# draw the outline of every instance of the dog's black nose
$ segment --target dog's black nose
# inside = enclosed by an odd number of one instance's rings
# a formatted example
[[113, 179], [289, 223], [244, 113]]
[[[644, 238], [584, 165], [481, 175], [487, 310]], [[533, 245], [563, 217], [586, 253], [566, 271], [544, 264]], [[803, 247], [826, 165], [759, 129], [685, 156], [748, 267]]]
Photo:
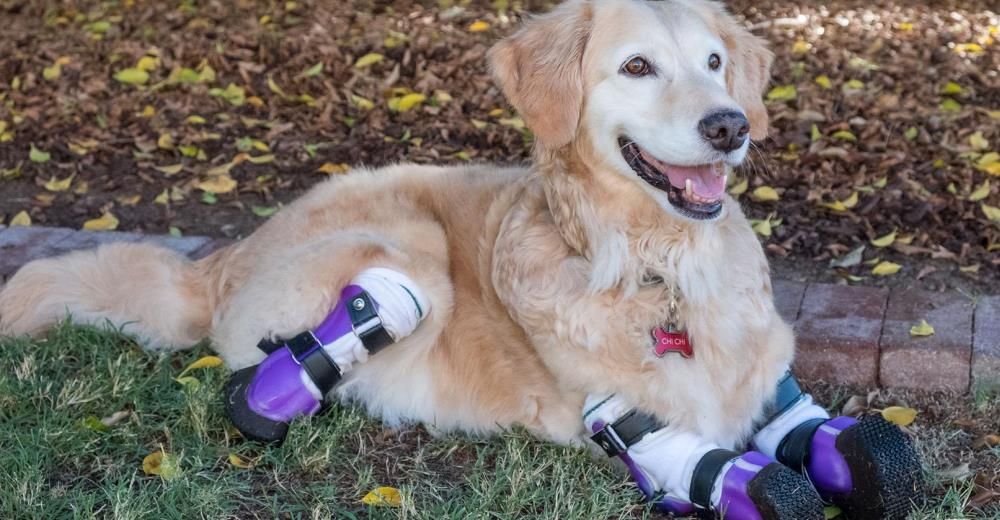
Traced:
[[725, 152], [729, 152], [740, 148], [746, 140], [750, 127], [748, 120], [741, 112], [730, 110], [725, 110], [712, 113], [703, 118], [698, 125], [699, 130], [706, 141], [710, 143], [714, 149]]

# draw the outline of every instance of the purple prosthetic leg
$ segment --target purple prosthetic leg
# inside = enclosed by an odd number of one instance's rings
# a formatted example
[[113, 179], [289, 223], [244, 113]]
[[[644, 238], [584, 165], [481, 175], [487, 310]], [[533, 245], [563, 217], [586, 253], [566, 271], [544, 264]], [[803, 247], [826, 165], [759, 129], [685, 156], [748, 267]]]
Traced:
[[[775, 458], [787, 466], [806, 475], [825, 500], [838, 506], [851, 518], [869, 520], [906, 518], [911, 510], [922, 498], [923, 480], [920, 458], [909, 436], [898, 427], [886, 421], [880, 416], [866, 416], [859, 419], [842, 416], [831, 419], [817, 418], [804, 421], [792, 428], [777, 446]], [[782, 413], [792, 414], [804, 395], [791, 374], [787, 374], [779, 384], [776, 409], [769, 422], [779, 419]]]
[[287, 341], [278, 343], [264, 340], [257, 346], [269, 354], [260, 365], [235, 372], [226, 388], [226, 411], [230, 419], [246, 438], [264, 442], [280, 442], [286, 436], [289, 422], [299, 416], [313, 415], [322, 409], [324, 398], [342, 378], [344, 372], [334, 358], [337, 352], [362, 347], [371, 355], [395, 341], [386, 330], [380, 317], [378, 304], [361, 286], [349, 285], [342, 292], [339, 302], [321, 324], [311, 331], [304, 332]]
[[737, 520], [819, 520], [824, 518], [822, 501], [816, 492], [802, 476], [761, 453], [752, 451], [741, 454], [733, 451], [718, 449], [706, 454], [697, 465], [691, 482], [691, 501], [702, 510], [712, 511], [723, 518]]
[[[721, 449], [710, 450], [699, 459], [690, 478], [689, 500], [676, 496], [677, 490], [662, 489], [663, 483], [653, 481], [652, 461], [647, 460], [642, 468], [630, 453], [630, 448], [642, 449], [638, 443], [664, 441], [666, 437], [655, 440], [647, 436], [662, 427], [651, 416], [632, 410], [610, 423], [604, 420], [597, 420], [591, 423], [592, 438], [609, 456], [618, 457], [626, 466], [642, 493], [662, 511], [677, 516], [687, 516], [696, 512], [716, 513], [729, 520], [819, 520], [823, 518], [823, 505], [820, 498], [804, 477], [758, 452], [739, 453]], [[678, 460], [657, 460], [656, 463], [665, 465], [678, 464]], [[644, 451], [643, 458], [648, 459], [650, 451]]]

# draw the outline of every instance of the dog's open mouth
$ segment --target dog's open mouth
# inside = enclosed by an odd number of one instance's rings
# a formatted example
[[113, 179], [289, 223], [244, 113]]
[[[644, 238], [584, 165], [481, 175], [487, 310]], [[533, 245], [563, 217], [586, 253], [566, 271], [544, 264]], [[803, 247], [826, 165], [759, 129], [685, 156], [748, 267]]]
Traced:
[[678, 166], [665, 163], [657, 159], [629, 139], [621, 136], [619, 143], [624, 159], [638, 176], [652, 186], [667, 193], [670, 204], [686, 217], [698, 220], [706, 220], [718, 217], [722, 210], [722, 202], [725, 192], [727, 176], [723, 172], [722, 163], [707, 164], [695, 166]]

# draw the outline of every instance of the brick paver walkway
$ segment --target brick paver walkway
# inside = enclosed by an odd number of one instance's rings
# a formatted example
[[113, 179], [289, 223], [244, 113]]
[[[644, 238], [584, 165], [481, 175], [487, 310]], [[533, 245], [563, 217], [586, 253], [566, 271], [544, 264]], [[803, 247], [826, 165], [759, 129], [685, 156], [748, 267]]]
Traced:
[[[782, 316], [794, 326], [798, 342], [798, 352], [794, 370], [805, 381], [821, 380], [848, 384], [962, 392], [982, 388], [1000, 388], [1000, 295], [985, 297], [975, 301], [957, 292], [936, 293], [910, 289], [891, 291], [885, 288], [805, 283], [783, 280], [774, 280], [775, 303]], [[120, 232], [91, 232], [57, 228], [27, 227], [4, 228], [0, 225], [0, 279], [5, 280], [22, 265], [31, 260], [118, 241], [157, 243], [196, 259], [233, 241], [206, 237], [147, 236]], [[923, 318], [935, 327], [936, 334], [926, 337], [911, 337], [909, 330]]]

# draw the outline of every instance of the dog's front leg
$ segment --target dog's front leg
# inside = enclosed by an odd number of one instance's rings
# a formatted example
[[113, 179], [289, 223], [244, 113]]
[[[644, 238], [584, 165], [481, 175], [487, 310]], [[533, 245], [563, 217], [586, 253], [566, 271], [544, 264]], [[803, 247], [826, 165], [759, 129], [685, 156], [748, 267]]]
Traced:
[[758, 520], [762, 519], [803, 520], [824, 518], [822, 500], [805, 478], [760, 452], [753, 451], [742, 453], [723, 449], [693, 433], [659, 423], [655, 418], [633, 408], [617, 395], [589, 395], [585, 403], [583, 418], [587, 430], [594, 433], [592, 438], [609, 456], [618, 458], [624, 463], [644, 494], [666, 512], [678, 515], [688, 515], [697, 510], [715, 512], [730, 520]]
[[779, 380], [775, 398], [769, 406], [765, 423], [754, 435], [752, 443], [756, 449], [805, 474], [823, 496], [840, 507], [853, 518], [871, 519], [892, 518], [905, 518], [922, 492], [922, 472], [920, 460], [911, 439], [896, 426], [886, 421], [880, 416], [867, 416], [859, 420], [844, 416], [831, 419], [825, 409], [813, 403], [812, 397], [801, 390], [797, 381], [790, 371]]

